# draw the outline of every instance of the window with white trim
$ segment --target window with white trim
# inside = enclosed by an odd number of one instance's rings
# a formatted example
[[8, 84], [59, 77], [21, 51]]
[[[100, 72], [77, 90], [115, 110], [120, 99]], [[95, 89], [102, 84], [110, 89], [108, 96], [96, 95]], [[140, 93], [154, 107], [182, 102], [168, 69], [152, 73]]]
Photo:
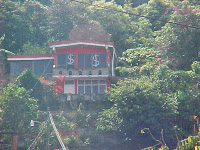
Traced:
[[105, 93], [106, 89], [106, 80], [78, 80], [78, 94], [99, 94], [97, 93], [101, 94]]
[[99, 68], [103, 68], [107, 66], [106, 61], [106, 53], [79, 53], [78, 56], [78, 68], [81, 69], [86, 69]]
[[74, 69], [74, 54], [72, 53], [59, 53], [58, 55], [57, 53], [58, 60], [57, 58], [58, 67], [63, 67], [69, 69]]
[[35, 74], [48, 74], [53, 72], [53, 60], [51, 59], [47, 59], [49, 60], [22, 60], [14, 61], [10, 61], [10, 69], [11, 75], [20, 75], [24, 70], [29, 69], [30, 69], [31, 72]]

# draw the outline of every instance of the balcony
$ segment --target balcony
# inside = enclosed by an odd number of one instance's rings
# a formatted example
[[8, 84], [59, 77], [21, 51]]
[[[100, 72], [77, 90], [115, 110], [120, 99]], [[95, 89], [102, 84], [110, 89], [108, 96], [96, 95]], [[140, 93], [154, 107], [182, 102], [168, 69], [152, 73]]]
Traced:
[[54, 68], [53, 71], [53, 76], [57, 76], [61, 75], [67, 77], [107, 77], [111, 75], [111, 74], [108, 68], [103, 68], [87, 69], [70, 69], [62, 68], [58, 67], [60, 68]]

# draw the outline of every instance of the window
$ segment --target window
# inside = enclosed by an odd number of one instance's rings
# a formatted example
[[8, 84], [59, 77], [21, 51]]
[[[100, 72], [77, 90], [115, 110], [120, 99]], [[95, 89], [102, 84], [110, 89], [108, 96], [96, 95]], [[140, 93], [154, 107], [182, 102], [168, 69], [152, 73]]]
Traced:
[[37, 74], [48, 73], [52, 73], [53, 71], [53, 60], [35, 60], [34, 63], [34, 73]]
[[91, 58], [92, 54], [90, 53], [81, 53], [79, 54], [78, 55], [78, 68], [81, 69], [90, 69], [91, 67]]
[[80, 85], [84, 85], [84, 80], [79, 80], [78, 83]]
[[100, 69], [98, 72], [98, 75], [102, 75], [102, 71]]
[[107, 66], [106, 61], [106, 53], [100, 53], [99, 55], [100, 57], [100, 59], [99, 62], [100, 60], [99, 67], [106, 67]]
[[106, 84], [106, 81], [104, 80], [100, 80], [99, 83], [102, 84]]
[[92, 93], [96, 94], [101, 93], [101, 94], [105, 93], [106, 87], [106, 81], [104, 80], [79, 80], [78, 83], [78, 94], [94, 94]]
[[78, 83], [78, 94], [84, 94], [84, 80], [79, 80]]
[[73, 74], [73, 72], [71, 71], [69, 71], [69, 76]]
[[64, 82], [66, 83], [64, 84], [71, 85], [69, 84], [74, 84], [74, 80], [68, 80]]
[[46, 68], [45, 73], [53, 73], [53, 69], [54, 61], [53, 59], [49, 60], [44, 60], [44, 63]]
[[32, 61], [21, 61], [20, 66], [22, 70], [23, 71], [29, 69], [32, 71], [33, 70]]
[[103, 94], [103, 92], [104, 94], [106, 89], [104, 85], [100, 85], [99, 88], [99, 93]]
[[62, 75], [62, 71], [59, 71], [59, 75]]
[[90, 69], [88, 72], [88, 75], [92, 75], [92, 71]]
[[72, 53], [60, 53], [56, 56], [58, 57], [57, 64], [58, 62], [58, 67], [63, 67], [69, 69], [74, 69], [74, 54]]
[[59, 53], [57, 56], [57, 60], [58, 66], [63, 66], [64, 67], [66, 63], [64, 62], [66, 61], [65, 57], [66, 57], [64, 53]]
[[79, 54], [78, 55], [78, 68], [81, 69], [86, 69], [106, 67], [106, 53], [81, 53]]
[[98, 85], [93, 85], [92, 88], [93, 93], [96, 93], [94, 94], [99, 93], [98, 90]]
[[85, 94], [91, 94], [92, 90], [91, 92], [91, 85], [86, 85], [85, 88]]
[[20, 66], [20, 61], [13, 61], [9, 63], [11, 64], [10, 65], [11, 75], [17, 75], [21, 74], [22, 70]]
[[106, 89], [106, 85], [105, 87], [106, 83], [106, 81], [104, 80], [100, 80], [99, 83], [99, 93], [101, 93], [101, 94], [105, 93]]
[[24, 70], [29, 69], [32, 71], [33, 69], [32, 62], [34, 61], [12, 61], [10, 62], [10, 66], [11, 74], [14, 75], [20, 75]]
[[24, 70], [29, 69], [35, 74], [40, 74], [45, 73], [43, 74], [52, 73], [53, 71], [53, 60], [51, 59], [47, 59], [49, 60], [33, 60], [27, 61], [29, 60], [19, 61], [11, 61], [10, 64], [11, 74], [13, 75], [17, 75], [21, 74]]
[[74, 54], [72, 53], [68, 53], [70, 54], [66, 54], [66, 64], [67, 62], [66, 66], [67, 64], [67, 69], [74, 69]]
[[79, 71], [79, 75], [82, 75], [82, 71]]
[[93, 63], [93, 67], [97, 68], [101, 67], [99, 68], [104, 67], [106, 67], [106, 53], [95, 53], [94, 55], [93, 53], [92, 61], [93, 59], [92, 65]]
[[84, 94], [84, 86], [78, 86], [78, 94]]

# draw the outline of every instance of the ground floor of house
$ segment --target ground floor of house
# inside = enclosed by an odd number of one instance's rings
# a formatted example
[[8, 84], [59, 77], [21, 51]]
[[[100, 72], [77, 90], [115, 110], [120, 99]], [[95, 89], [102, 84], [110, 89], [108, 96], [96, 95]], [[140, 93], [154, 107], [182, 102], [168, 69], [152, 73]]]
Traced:
[[80, 95], [103, 94], [107, 91], [108, 93], [111, 82], [110, 84], [110, 81], [112, 81], [108, 78], [88, 78], [90, 77], [84, 78], [69, 78], [59, 77], [54, 80], [54, 90], [59, 93], [68, 94], [78, 94]]

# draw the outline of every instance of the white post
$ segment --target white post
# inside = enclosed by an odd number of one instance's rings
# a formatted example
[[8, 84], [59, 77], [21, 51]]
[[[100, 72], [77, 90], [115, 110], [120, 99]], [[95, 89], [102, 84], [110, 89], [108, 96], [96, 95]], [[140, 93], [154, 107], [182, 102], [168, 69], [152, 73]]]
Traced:
[[115, 52], [115, 48], [113, 46], [113, 50], [112, 61], [112, 76], [115, 76], [114, 67], [114, 58]]

